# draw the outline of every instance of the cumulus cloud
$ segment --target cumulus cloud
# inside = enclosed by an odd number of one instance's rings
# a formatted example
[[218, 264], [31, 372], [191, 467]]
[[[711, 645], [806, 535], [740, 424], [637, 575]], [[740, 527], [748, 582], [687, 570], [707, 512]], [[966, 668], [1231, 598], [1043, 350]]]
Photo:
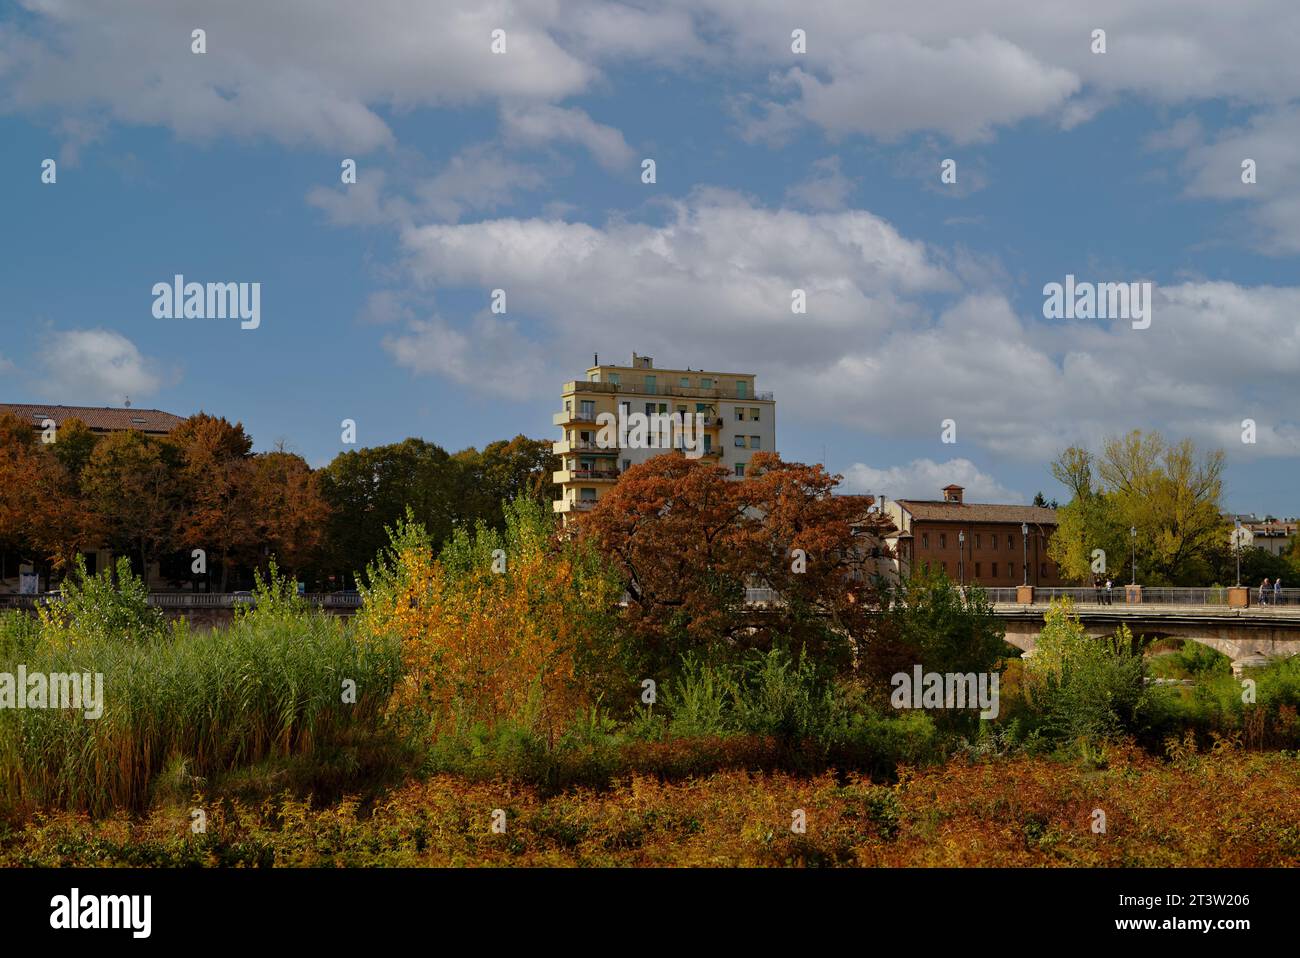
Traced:
[[129, 339], [117, 332], [101, 328], [57, 332], [51, 335], [37, 358], [42, 374], [42, 390], [47, 395], [65, 402], [96, 404], [120, 403], [127, 397], [142, 397], [156, 392], [162, 384], [162, 378], [155, 368], [155, 363], [143, 355]]
[[[1093, 443], [1125, 428], [1164, 426], [1209, 442], [1249, 415], [1261, 423], [1259, 443], [1244, 452], [1253, 456], [1298, 454], [1292, 387], [1300, 373], [1300, 288], [1242, 286], [1224, 282], [1190, 282], [1155, 288], [1151, 328], [1138, 330], [1125, 320], [1044, 321], [1040, 289], [1031, 287], [1019, 305], [1003, 279], [979, 281], [977, 262], [908, 238], [883, 219], [861, 210], [810, 213], [764, 208], [730, 192], [703, 191], [669, 205], [669, 216], [659, 225], [613, 220], [604, 226], [534, 219], [420, 226], [403, 231], [401, 241], [412, 282], [426, 288], [509, 289], [511, 310], [527, 318], [529, 340], [495, 344], [516, 356], [544, 354], [552, 383], [570, 375], [592, 350], [621, 357], [630, 342], [668, 367], [696, 362], [755, 371], [781, 404], [783, 422], [830, 424], [896, 438], [938, 440], [942, 421], [955, 420], [958, 440], [1021, 462], [1043, 462], [1071, 442]], [[807, 291], [808, 313], [792, 314], [790, 292]]]
[[928, 458], [919, 458], [905, 464], [881, 469], [857, 462], [844, 471], [844, 489], [849, 492], [868, 493], [893, 499], [940, 499], [942, 487], [954, 483], [964, 487], [964, 501], [969, 502], [1024, 503], [1029, 499], [1020, 492], [1005, 487], [992, 476], [982, 471], [969, 459], [954, 458], [940, 463]]
[[842, 173], [840, 157], [834, 155], [816, 161], [813, 165], [809, 177], [789, 188], [786, 193], [787, 200], [814, 210], [834, 210], [843, 208], [855, 187], [853, 182]]
[[399, 366], [418, 374], [434, 374], [474, 388], [479, 392], [514, 399], [528, 398], [543, 390], [554, 393], [555, 380], [547, 377], [545, 365], [523, 338], [517, 324], [488, 314], [480, 314], [474, 318], [468, 329], [458, 330], [438, 316], [409, 322], [403, 332], [385, 336], [381, 343]]

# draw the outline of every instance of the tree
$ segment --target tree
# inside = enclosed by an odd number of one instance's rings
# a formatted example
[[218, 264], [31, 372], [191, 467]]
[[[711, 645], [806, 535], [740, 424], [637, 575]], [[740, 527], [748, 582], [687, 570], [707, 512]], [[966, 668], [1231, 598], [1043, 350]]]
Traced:
[[56, 572], [70, 568], [74, 557], [94, 536], [95, 520], [79, 500], [76, 479], [58, 456], [59, 443], [68, 435], [61, 429], [55, 442], [48, 445], [37, 441], [30, 425], [14, 415], [0, 416], [0, 545], [16, 550], [35, 564]]
[[101, 523], [111, 546], [120, 551], [135, 555], [141, 562], [143, 580], [148, 584], [150, 562], [174, 547], [177, 526], [183, 502], [184, 488], [179, 479], [180, 454], [174, 445], [135, 431], [124, 431], [107, 435], [98, 442], [82, 474], [82, 486], [87, 505]]
[[425, 528], [435, 545], [439, 547], [468, 516], [466, 505], [467, 491], [464, 471], [443, 448], [420, 439], [408, 439], [400, 443], [340, 453], [321, 473], [321, 492], [331, 511], [328, 523], [328, 561], [333, 569], [346, 579], [361, 571], [386, 544], [385, 528], [403, 518], [409, 506], [416, 522]]
[[465, 488], [470, 497], [472, 516], [485, 519], [493, 528], [503, 528], [502, 505], [522, 497], [546, 504], [559, 498], [558, 488], [552, 481], [553, 474], [560, 466], [559, 457], [554, 454], [550, 440], [535, 440], [519, 435], [510, 441], [500, 440], [486, 445], [481, 453], [472, 447], [456, 454], [454, 458], [465, 472]]
[[186, 507], [178, 512], [177, 544], [188, 550], [201, 549], [221, 565], [220, 591], [227, 591], [231, 565], [240, 560], [250, 561], [256, 554], [255, 521], [250, 457], [252, 442], [241, 425], [200, 412], [181, 423], [169, 436], [170, 441], [179, 451], [181, 464], [178, 477]]
[[[735, 482], [723, 468], [667, 452], [629, 469], [578, 525], [579, 535], [605, 555], [624, 579], [629, 599], [623, 621], [630, 647], [639, 652], [645, 673], [663, 675], [677, 668], [685, 654], [699, 650], [709, 656], [733, 656], [751, 647], [765, 650], [782, 641], [808, 650], [824, 659], [848, 665], [852, 643], [865, 637], [869, 602], [861, 571], [863, 555], [853, 533], [866, 508], [861, 498], [832, 495], [841, 477], [828, 475], [822, 467], [783, 462], [773, 454], [755, 454], [747, 478]], [[782, 601], [758, 612], [746, 605], [746, 588], [764, 586], [775, 589]]]
[[251, 495], [256, 539], [289, 570], [295, 573], [319, 559], [331, 508], [322, 496], [320, 478], [299, 455], [279, 450], [255, 456], [251, 464]]
[[[1073, 491], [1074, 497], [1058, 514], [1059, 524], [1048, 551], [1067, 577], [1086, 582], [1094, 573], [1092, 554], [1096, 548], [1105, 551], [1108, 575], [1121, 571], [1132, 548], [1136, 547], [1140, 577], [1149, 584], [1204, 584], [1211, 576], [1211, 559], [1229, 534], [1220, 506], [1224, 457], [1222, 450], [1199, 453], [1190, 439], [1170, 444], [1160, 434], [1137, 431], [1105, 441], [1100, 459], [1077, 447], [1069, 447], [1052, 466], [1054, 476]], [[1102, 484], [1094, 486], [1094, 466]], [[1138, 533], [1134, 542], [1128, 533], [1131, 527]]]

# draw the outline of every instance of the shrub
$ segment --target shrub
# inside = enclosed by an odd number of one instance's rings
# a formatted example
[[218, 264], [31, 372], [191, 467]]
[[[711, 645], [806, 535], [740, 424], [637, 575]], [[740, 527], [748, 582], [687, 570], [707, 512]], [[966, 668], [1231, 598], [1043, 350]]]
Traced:
[[1069, 741], [1107, 738], [1137, 726], [1140, 711], [1147, 699], [1145, 688], [1145, 662], [1141, 654], [1134, 654], [1131, 634], [1123, 625], [1110, 643], [1087, 636], [1068, 598], [1054, 603], [1047, 613], [1034, 655], [1029, 658], [1025, 676], [1025, 690], [1029, 703], [1041, 718], [1043, 734], [1052, 739]]
[[553, 518], [541, 503], [521, 498], [507, 505], [504, 533], [478, 523], [474, 530], [458, 529], [435, 560], [427, 532], [409, 515], [389, 531], [390, 546], [367, 571], [358, 626], [372, 636], [391, 635], [400, 639], [405, 673], [395, 705], [423, 717], [434, 737], [480, 724], [489, 729], [504, 721], [537, 732], [553, 746], [575, 715], [594, 704], [602, 690], [618, 684], [618, 665], [609, 639], [620, 588], [591, 549], [575, 541], [556, 539]]

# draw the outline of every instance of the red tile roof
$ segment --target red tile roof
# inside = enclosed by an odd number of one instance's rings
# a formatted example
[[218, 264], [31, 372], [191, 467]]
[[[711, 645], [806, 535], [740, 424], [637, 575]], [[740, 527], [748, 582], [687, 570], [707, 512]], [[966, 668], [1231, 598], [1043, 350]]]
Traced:
[[43, 420], [50, 419], [60, 426], [69, 419], [80, 419], [94, 431], [103, 432], [134, 430], [157, 434], [169, 433], [184, 420], [180, 417], [160, 410], [148, 409], [0, 403], [0, 414], [11, 413], [39, 428]]
[[928, 500], [898, 500], [899, 505], [910, 513], [914, 520], [926, 521], [1021, 523], [1025, 522], [1046, 525], [1057, 525], [1055, 510], [1038, 506], [970, 503]]

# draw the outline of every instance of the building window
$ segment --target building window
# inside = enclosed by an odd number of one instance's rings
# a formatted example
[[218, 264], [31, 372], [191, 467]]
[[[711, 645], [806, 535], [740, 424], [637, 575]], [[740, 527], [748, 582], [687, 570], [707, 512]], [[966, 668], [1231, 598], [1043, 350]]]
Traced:
[[749, 411], [751, 420], [756, 422], [760, 421], [760, 408], [755, 407], [751, 407]]
[[991, 565], [991, 575], [995, 580], [998, 575], [998, 563], [994, 561]]
[[653, 395], [657, 393], [656, 376], [646, 375], [644, 381], [644, 388], [646, 393]]
[[653, 415], [656, 411], [658, 403], [648, 402], [645, 405], [645, 414], [649, 416]]
[[974, 547], [977, 549], [981, 548], [981, 534], [974, 534]]
[[978, 579], [981, 575], [981, 563], [977, 562], [975, 564], [975, 578]]
[[690, 388], [690, 381], [688, 377], [681, 377], [679, 381], [680, 387], [685, 388]]
[[713, 388], [713, 382], [711, 378], [701, 378], [700, 383], [700, 388], [705, 389], [709, 389]]
[[580, 404], [581, 415], [585, 419], [590, 419], [594, 418], [594, 401], [590, 400], [583, 400]]
[[580, 491], [580, 500], [584, 502], [595, 502], [597, 498], [597, 490], [593, 487], [588, 488], [582, 488]]
[[1045, 578], [1047, 575], [1047, 569], [1045, 563], [1040, 563], [1040, 577]]
[[744, 477], [745, 471], [745, 464], [739, 463], [735, 465], [735, 475], [738, 477]]
[[612, 384], [616, 386], [620, 384], [620, 377], [618, 373], [608, 373], [608, 381]]
[[1015, 576], [1015, 570], [1014, 563], [1011, 561], [1008, 565], [1008, 575], [1013, 581]]
[[736, 435], [734, 444], [736, 448], [745, 448], [745, 437], [742, 435]]
[[1008, 548], [1010, 549], [1014, 547], [1013, 534], [1008, 534], [1007, 538]]
[[746, 381], [741, 380], [736, 382], [736, 395], [740, 398], [747, 398], [748, 393], [747, 388], [748, 385]]
[[997, 535], [994, 534], [990, 536], [992, 550], [997, 552], [998, 548], [998, 544], [999, 540]]
[[742, 407], [737, 407], [735, 410], [735, 417], [736, 421], [744, 421], [746, 417], [745, 416], [745, 409]]
[[928, 533], [922, 533], [922, 548], [928, 551], [929, 547], [929, 540]]
[[939, 549], [946, 549], [947, 547], [946, 533], [940, 533], [939, 538]]
[[750, 443], [749, 448], [754, 449], [760, 449], [760, 441], [761, 441], [759, 436], [750, 436]]
[[622, 459], [622, 471], [627, 471], [631, 466], [631, 460], [627, 459]]

